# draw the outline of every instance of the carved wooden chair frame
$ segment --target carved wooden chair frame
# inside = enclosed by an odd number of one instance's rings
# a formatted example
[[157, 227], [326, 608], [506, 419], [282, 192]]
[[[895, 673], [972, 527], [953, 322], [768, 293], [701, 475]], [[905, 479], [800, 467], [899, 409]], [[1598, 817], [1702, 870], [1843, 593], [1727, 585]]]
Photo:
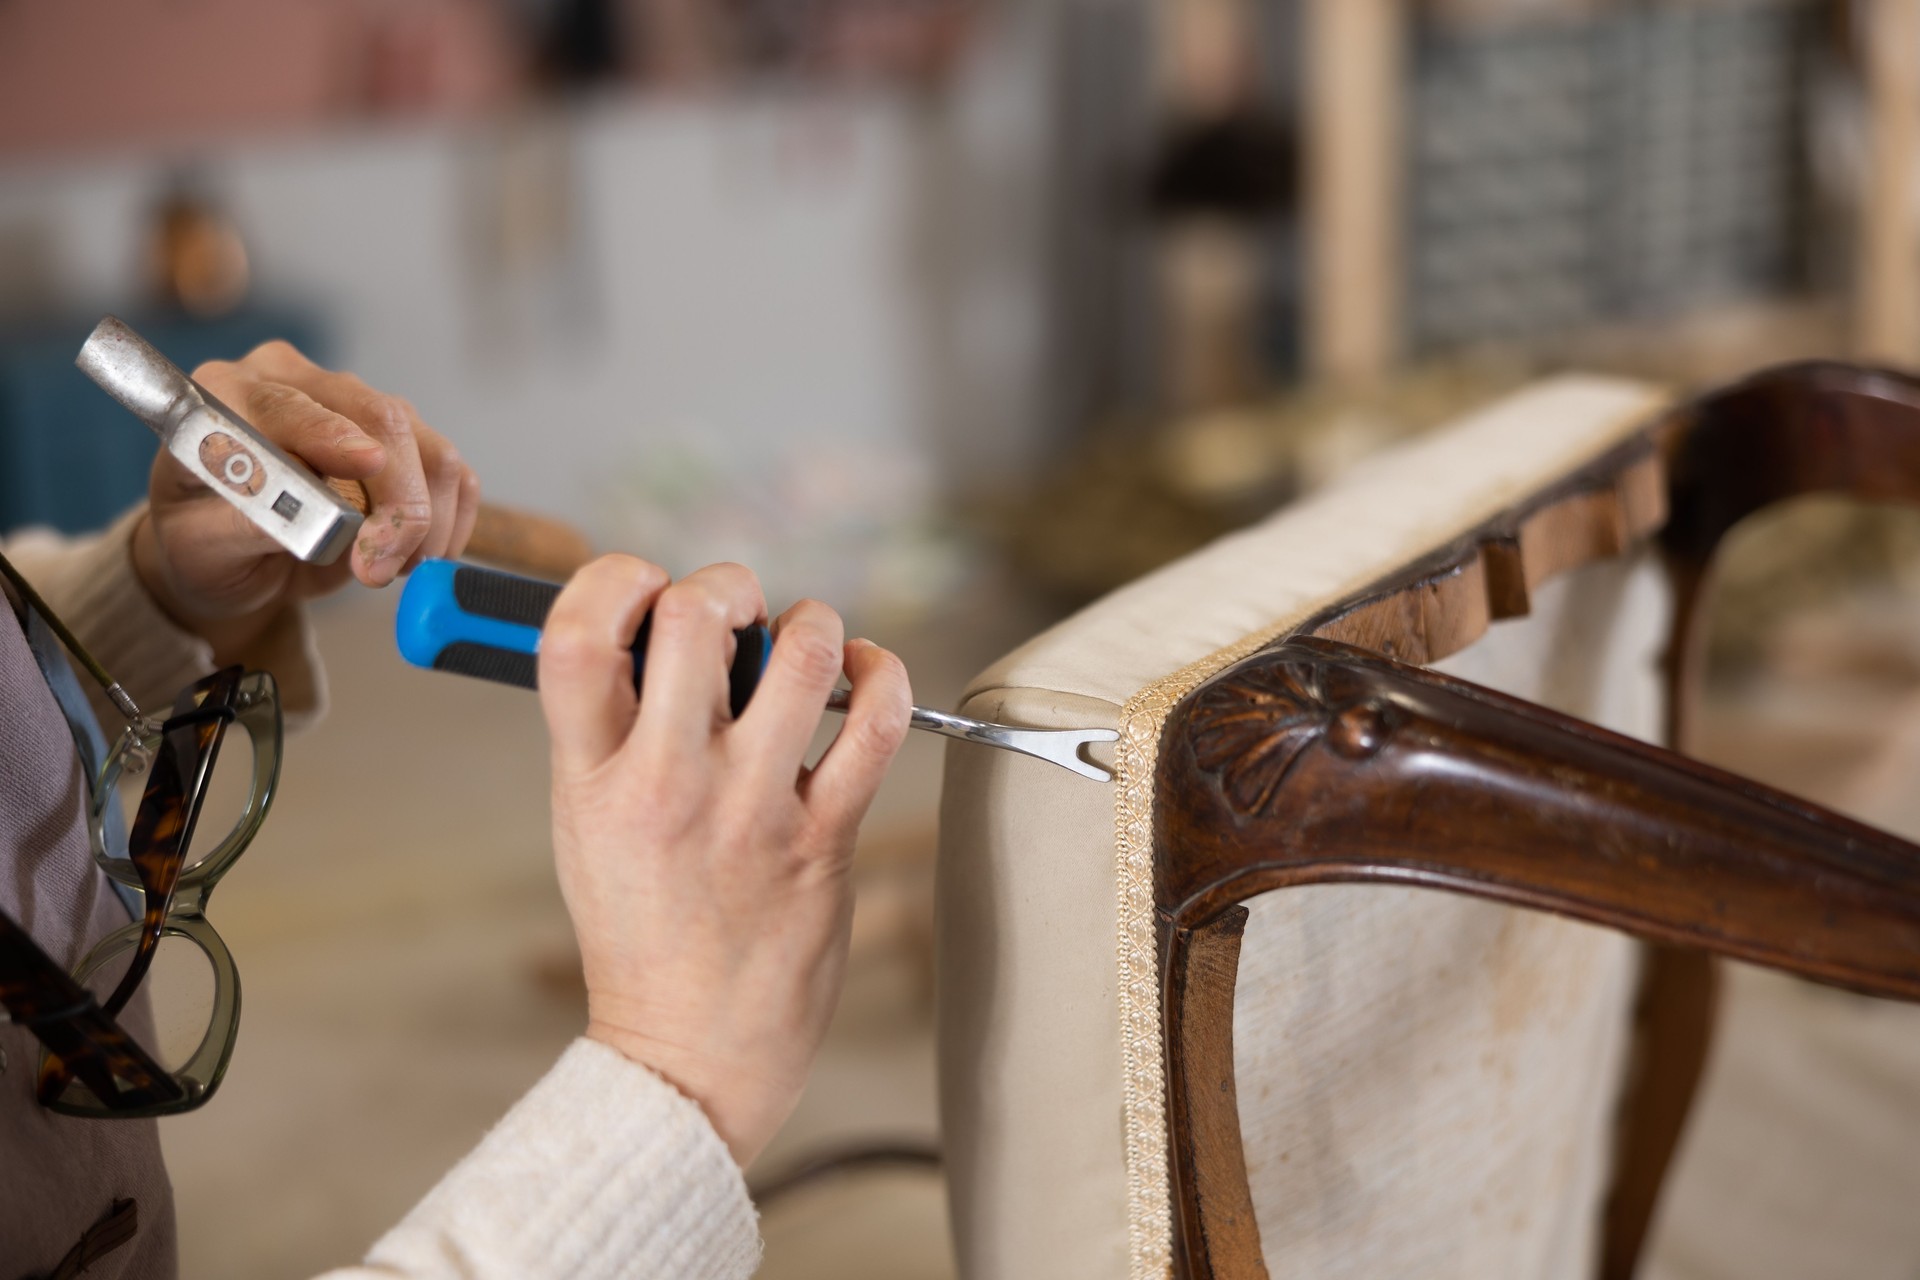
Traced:
[[1704, 1063], [1713, 1014], [1713, 956], [1727, 956], [1876, 996], [1920, 1002], [1920, 847], [1788, 795], [1516, 698], [1422, 669], [1475, 641], [1492, 621], [1526, 614], [1531, 590], [1547, 578], [1657, 537], [1676, 590], [1667, 664], [1668, 741], [1677, 741], [1699, 663], [1703, 593], [1719, 540], [1744, 516], [1794, 495], [1827, 490], [1879, 501], [1920, 502], [1920, 379], [1836, 363], [1782, 366], [1678, 408], [1575, 474], [1506, 510], [1466, 538], [1332, 608], [1196, 689], [1167, 718], [1158, 759], [1154, 853], [1178, 1274], [1224, 1280], [1267, 1276], [1248, 1186], [1234, 1082], [1231, 1014], [1246, 900], [1275, 888], [1330, 882], [1377, 882], [1461, 892], [1616, 928], [1653, 943], [1639, 1003], [1640, 1062], [1622, 1100], [1621, 1141], [1602, 1234], [1602, 1277], [1632, 1276], [1663, 1177]]

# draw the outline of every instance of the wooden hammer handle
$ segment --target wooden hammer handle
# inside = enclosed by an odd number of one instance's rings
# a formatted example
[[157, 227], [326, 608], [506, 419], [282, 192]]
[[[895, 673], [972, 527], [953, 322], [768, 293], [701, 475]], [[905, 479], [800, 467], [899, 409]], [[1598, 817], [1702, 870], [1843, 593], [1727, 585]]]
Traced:
[[[464, 556], [530, 576], [563, 582], [594, 556], [593, 547], [583, 533], [566, 522], [537, 514], [483, 502]], [[329, 477], [327, 485], [364, 515], [370, 511], [371, 501], [362, 483]]]

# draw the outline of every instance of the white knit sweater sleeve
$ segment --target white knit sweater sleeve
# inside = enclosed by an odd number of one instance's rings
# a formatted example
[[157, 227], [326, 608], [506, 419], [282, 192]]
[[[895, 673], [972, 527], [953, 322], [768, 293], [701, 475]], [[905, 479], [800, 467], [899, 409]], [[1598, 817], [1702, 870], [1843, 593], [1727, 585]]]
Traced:
[[740, 1170], [701, 1109], [653, 1073], [598, 1042], [580, 1039], [398, 1226], [377, 1243], [361, 1266], [330, 1272], [320, 1280], [653, 1280], [745, 1280], [758, 1266], [761, 1250], [755, 1213]]

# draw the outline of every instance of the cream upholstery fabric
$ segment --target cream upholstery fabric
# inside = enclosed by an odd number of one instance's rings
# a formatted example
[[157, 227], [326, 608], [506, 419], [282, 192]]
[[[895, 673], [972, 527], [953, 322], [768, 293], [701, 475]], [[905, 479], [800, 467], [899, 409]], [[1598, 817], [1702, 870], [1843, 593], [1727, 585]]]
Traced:
[[[1624, 937], [1545, 915], [1412, 888], [1326, 886], [1268, 894], [1252, 903], [1235, 1010], [1236, 1064], [1250, 1184], [1270, 1269], [1275, 1277], [1579, 1277], [1590, 1273], [1633, 992], [1635, 949]], [[1659, 575], [1647, 563], [1599, 565], [1539, 591], [1531, 617], [1498, 627], [1440, 669], [1648, 738], [1660, 728], [1656, 665], [1667, 615]]]
[[[1612, 379], [1566, 378], [1544, 383], [1366, 467], [1338, 486], [1107, 597], [1003, 660], [976, 681], [966, 712], [1028, 725], [1117, 725], [1120, 780], [1105, 788], [1029, 760], [961, 745], [949, 752], [938, 889], [941, 1099], [957, 1251], [966, 1277], [1158, 1277], [1169, 1259], [1164, 1123], [1145, 838], [1156, 732], [1174, 701], [1206, 675], [1604, 451], [1664, 404], [1657, 390]], [[1580, 1276], [1589, 1268], [1610, 1111], [1619, 1081], [1633, 954], [1628, 944], [1593, 929], [1434, 893], [1339, 885], [1272, 895], [1255, 902], [1243, 953], [1235, 1036], [1250, 1176], [1270, 1267], [1277, 1276]], [[1635, 733], [1651, 731], [1657, 714], [1650, 659], [1665, 622], [1663, 588], [1647, 563], [1599, 565], [1540, 592], [1532, 618], [1502, 625], [1446, 668]]]

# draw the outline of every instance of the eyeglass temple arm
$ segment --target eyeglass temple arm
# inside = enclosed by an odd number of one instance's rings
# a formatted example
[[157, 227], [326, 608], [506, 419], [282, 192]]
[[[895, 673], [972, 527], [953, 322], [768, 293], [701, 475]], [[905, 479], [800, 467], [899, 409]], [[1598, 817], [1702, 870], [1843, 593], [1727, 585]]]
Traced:
[[143, 713], [124, 688], [84, 646], [18, 570], [4, 555], [0, 553], [0, 573], [19, 593], [27, 606], [40, 616], [61, 643], [102, 689], [110, 702], [131, 724], [139, 724]]

